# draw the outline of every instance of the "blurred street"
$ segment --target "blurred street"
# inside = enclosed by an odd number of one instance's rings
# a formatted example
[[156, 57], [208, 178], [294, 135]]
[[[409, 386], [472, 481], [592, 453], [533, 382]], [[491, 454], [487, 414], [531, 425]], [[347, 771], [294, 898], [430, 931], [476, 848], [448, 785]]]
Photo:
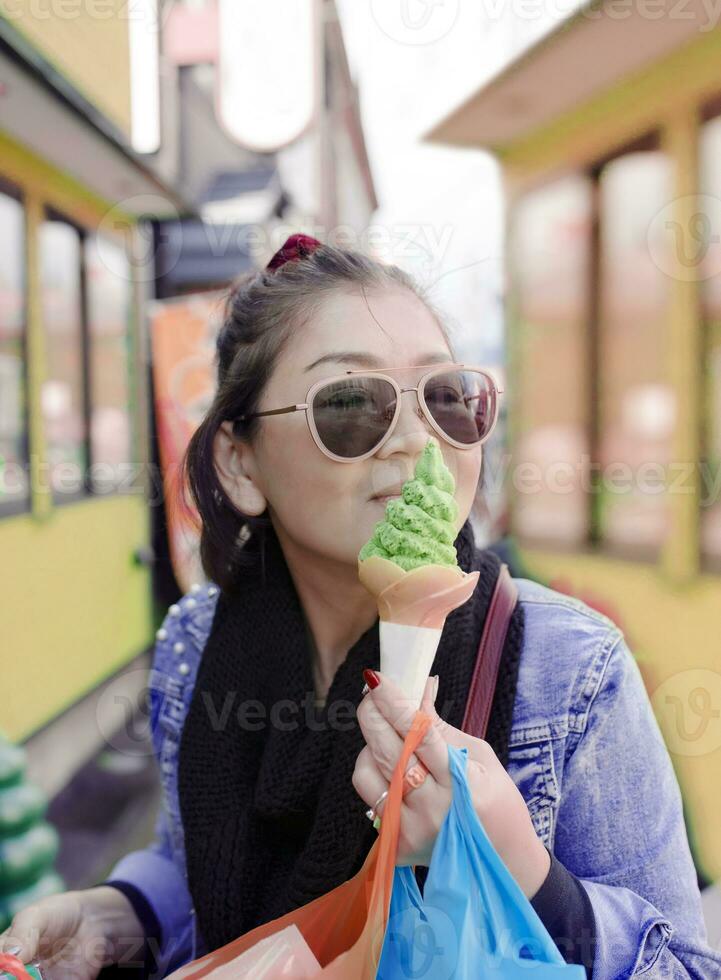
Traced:
[[[300, 232], [402, 268], [422, 284], [449, 324], [459, 361], [491, 370], [504, 387], [498, 426], [484, 446], [480, 491], [471, 513], [477, 541], [499, 554], [512, 573], [581, 599], [620, 626], [635, 658], [678, 780], [710, 945], [721, 951], [721, 70], [720, 11], [694, 0], [677, 17], [672, 0], [660, 0], [651, 13], [642, 0], [558, 4], [404, 0], [308, 0], [284, 6], [276, 0], [140, 0], [130, 13], [124, 0], [0, 0], [0, 668], [4, 696], [0, 728], [0, 932], [20, 909], [48, 894], [100, 884], [121, 857], [152, 842], [161, 801], [161, 765], [152, 742], [148, 681], [155, 644], [169, 607], [207, 588], [194, 513], [178, 504], [182, 456], [215, 396], [217, 343], [229, 288], [244, 274], [263, 269], [290, 234]], [[182, 643], [176, 654], [178, 683], [190, 672]], [[161, 723], [174, 731], [173, 688]]]

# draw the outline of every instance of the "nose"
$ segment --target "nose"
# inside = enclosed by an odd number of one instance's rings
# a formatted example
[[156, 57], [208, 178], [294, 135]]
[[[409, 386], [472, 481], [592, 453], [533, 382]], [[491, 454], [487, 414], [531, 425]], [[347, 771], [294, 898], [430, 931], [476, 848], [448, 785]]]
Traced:
[[414, 460], [423, 451], [429, 437], [436, 434], [425, 417], [418, 403], [415, 387], [401, 387], [401, 409], [394, 430], [389, 438], [376, 454], [378, 458], [386, 458], [400, 454], [405, 455]]

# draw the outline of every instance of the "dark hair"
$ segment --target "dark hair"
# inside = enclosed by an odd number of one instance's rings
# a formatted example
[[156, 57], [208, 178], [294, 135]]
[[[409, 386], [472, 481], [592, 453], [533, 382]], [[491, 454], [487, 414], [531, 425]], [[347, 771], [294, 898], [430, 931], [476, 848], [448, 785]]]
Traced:
[[[213, 462], [213, 443], [221, 422], [254, 413], [278, 360], [290, 338], [317, 312], [325, 297], [334, 292], [377, 291], [386, 288], [406, 288], [423, 301], [435, 317], [455, 358], [449, 332], [426, 290], [400, 267], [382, 263], [358, 251], [320, 245], [309, 255], [286, 262], [274, 271], [265, 269], [243, 275], [232, 283], [225, 305], [223, 324], [217, 338], [217, 389], [211, 405], [190, 440], [180, 465], [178, 492], [182, 498], [180, 505], [189, 513], [185, 492], [188, 488], [200, 520], [200, 558], [204, 574], [225, 592], [232, 592], [240, 568], [255, 560], [243, 546], [251, 536], [260, 538], [271, 522], [266, 510], [260, 517], [242, 514], [224, 492]], [[260, 422], [257, 418], [234, 423], [233, 432], [248, 442], [256, 436]]]

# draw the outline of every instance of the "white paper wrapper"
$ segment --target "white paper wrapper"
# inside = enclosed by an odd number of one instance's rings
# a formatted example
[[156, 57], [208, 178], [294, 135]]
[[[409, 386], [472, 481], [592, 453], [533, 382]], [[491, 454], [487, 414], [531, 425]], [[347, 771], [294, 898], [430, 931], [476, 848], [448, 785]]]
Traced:
[[442, 633], [442, 629], [406, 625], [380, 620], [379, 627], [380, 651], [380, 668], [382, 673], [390, 678], [402, 688], [409, 700], [409, 705], [416, 711], [420, 705], [425, 687]]

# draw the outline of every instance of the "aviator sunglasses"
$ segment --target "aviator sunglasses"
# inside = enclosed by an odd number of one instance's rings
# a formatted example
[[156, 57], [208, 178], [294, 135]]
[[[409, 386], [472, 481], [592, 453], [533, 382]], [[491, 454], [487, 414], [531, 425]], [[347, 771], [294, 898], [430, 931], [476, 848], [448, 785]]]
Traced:
[[[484, 442], [491, 433], [497, 420], [499, 396], [503, 390], [487, 370], [478, 366], [442, 362], [423, 375], [416, 386], [402, 386], [386, 373], [375, 370], [352, 370], [315, 382], [308, 390], [305, 402], [237, 417], [234, 422], [248, 421], [252, 418], [304, 411], [311, 435], [319, 449], [327, 456], [339, 462], [359, 461], [373, 455], [391, 436], [400, 415], [402, 392], [416, 391], [419, 416], [426, 419], [435, 432], [450, 445], [460, 449], [470, 449]], [[388, 371], [410, 370], [406, 368], [384, 368]], [[416, 369], [432, 365], [414, 365]]]

